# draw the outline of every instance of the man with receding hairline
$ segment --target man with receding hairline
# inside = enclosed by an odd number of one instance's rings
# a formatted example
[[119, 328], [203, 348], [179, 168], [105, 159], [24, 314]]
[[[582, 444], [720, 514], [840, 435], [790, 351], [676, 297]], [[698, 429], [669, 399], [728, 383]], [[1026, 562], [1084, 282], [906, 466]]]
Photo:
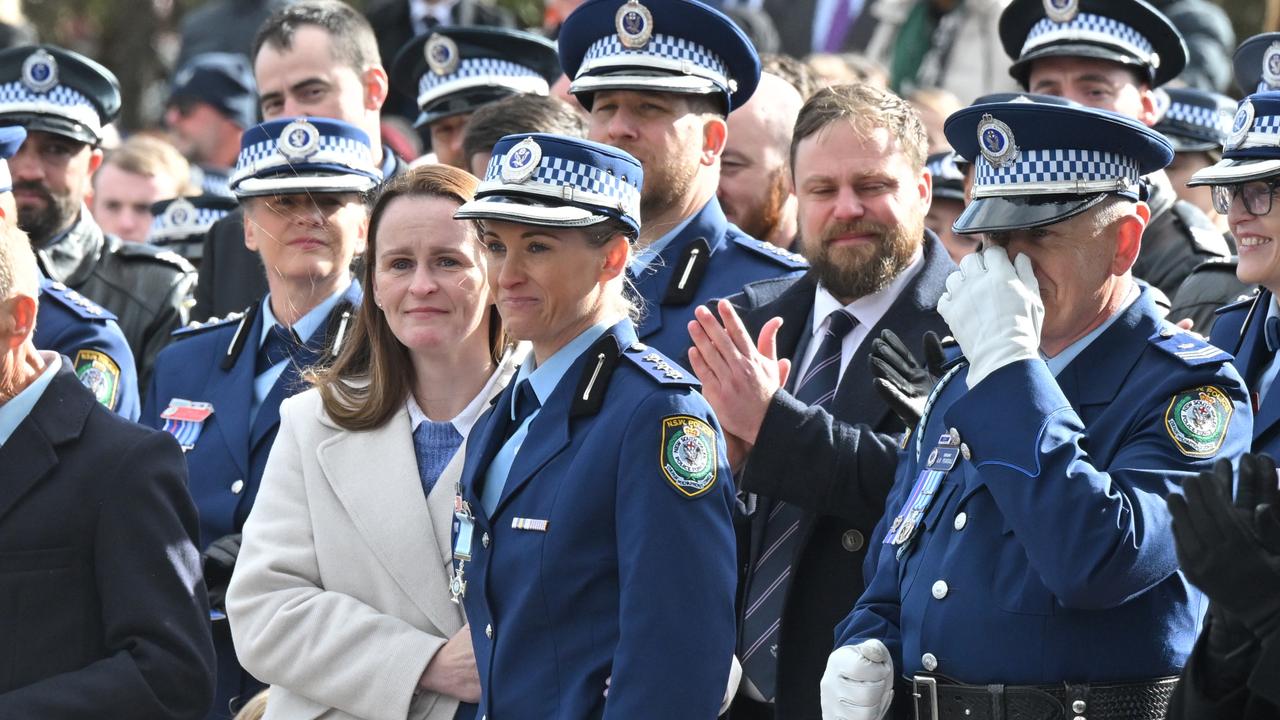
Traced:
[[785, 248], [791, 248], [796, 236], [796, 200], [792, 187], [788, 158], [793, 125], [804, 101], [799, 90], [782, 78], [769, 72], [762, 72], [758, 90], [751, 100], [728, 117], [728, 137], [721, 161], [721, 170], [717, 196], [728, 219], [749, 235]]

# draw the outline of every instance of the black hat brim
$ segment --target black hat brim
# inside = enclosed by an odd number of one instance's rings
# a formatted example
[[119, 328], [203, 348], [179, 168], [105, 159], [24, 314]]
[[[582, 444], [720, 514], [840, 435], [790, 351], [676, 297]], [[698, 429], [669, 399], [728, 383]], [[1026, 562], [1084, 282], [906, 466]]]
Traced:
[[1095, 59], [1116, 63], [1134, 70], [1141, 79], [1153, 87], [1161, 83], [1156, 82], [1157, 73], [1127, 52], [1098, 45], [1079, 43], [1060, 43], [1039, 48], [1021, 57], [1010, 66], [1009, 73], [1023, 88], [1029, 87], [1029, 78], [1034, 62], [1041, 59], [1057, 57], [1071, 57]]
[[97, 146], [101, 141], [100, 136], [82, 123], [67, 118], [51, 115], [28, 113], [0, 114], [0, 123], [8, 125], [16, 125], [24, 127], [29, 131], [45, 132], [57, 135], [90, 145]]
[[1035, 228], [1054, 224], [1071, 218], [1098, 204], [1109, 193], [1100, 193], [1086, 196], [1061, 195], [1045, 196], [1009, 196], [974, 198], [953, 224], [953, 231], [962, 234], [971, 234]]

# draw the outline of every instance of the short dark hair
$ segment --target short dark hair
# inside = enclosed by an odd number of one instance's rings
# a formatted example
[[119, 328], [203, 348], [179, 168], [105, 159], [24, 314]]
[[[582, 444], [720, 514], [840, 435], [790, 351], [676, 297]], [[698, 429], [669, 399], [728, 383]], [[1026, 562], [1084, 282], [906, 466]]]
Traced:
[[255, 62], [263, 46], [269, 44], [274, 48], [286, 50], [291, 49], [294, 35], [299, 27], [309, 25], [323, 28], [332, 39], [331, 49], [335, 59], [346, 64], [359, 74], [372, 65], [380, 65], [380, 55], [374, 31], [365, 16], [340, 0], [302, 0], [279, 8], [266, 19], [258, 30], [253, 43], [252, 58]]
[[795, 169], [796, 150], [801, 141], [835, 122], [840, 121], [850, 124], [860, 136], [867, 137], [875, 128], [886, 128], [891, 138], [896, 139], [903, 153], [913, 167], [924, 167], [928, 145], [927, 133], [917, 112], [909, 103], [890, 91], [868, 84], [854, 84], [822, 88], [806, 101], [797, 118], [791, 143], [790, 158], [793, 174]]
[[554, 97], [526, 94], [516, 94], [482, 106], [471, 115], [466, 127], [463, 145], [464, 160], [468, 161], [475, 154], [491, 151], [500, 139], [508, 135], [528, 132], [551, 133], [580, 138], [586, 137], [586, 122], [580, 113], [564, 101]]
[[779, 77], [786, 81], [795, 88], [803, 100], [807, 100], [819, 88], [811, 68], [803, 62], [791, 56], [783, 54], [761, 54], [762, 71]]

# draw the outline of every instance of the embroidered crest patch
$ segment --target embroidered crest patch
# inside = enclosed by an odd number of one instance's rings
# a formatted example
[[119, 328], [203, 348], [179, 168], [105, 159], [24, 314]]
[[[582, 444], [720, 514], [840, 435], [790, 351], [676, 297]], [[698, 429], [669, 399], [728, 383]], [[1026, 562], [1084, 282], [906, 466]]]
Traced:
[[89, 389], [100, 404], [109, 409], [115, 410], [119, 392], [120, 370], [118, 364], [109, 356], [96, 350], [79, 350], [74, 359], [74, 372], [84, 386]]
[[672, 486], [683, 495], [690, 498], [702, 495], [714, 486], [717, 474], [716, 432], [703, 420], [692, 416], [678, 415], [664, 418], [662, 422], [661, 445], [661, 466], [664, 474]]
[[1232, 403], [1222, 390], [1213, 386], [1203, 386], [1174, 395], [1165, 413], [1165, 428], [1180, 452], [1187, 456], [1203, 458], [1213, 456], [1223, 444], [1233, 411]]

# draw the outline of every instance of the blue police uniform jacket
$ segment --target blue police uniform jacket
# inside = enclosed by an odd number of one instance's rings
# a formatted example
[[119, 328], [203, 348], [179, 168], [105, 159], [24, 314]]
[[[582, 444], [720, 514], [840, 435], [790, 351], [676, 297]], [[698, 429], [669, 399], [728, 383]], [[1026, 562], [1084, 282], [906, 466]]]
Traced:
[[644, 305], [644, 315], [636, 331], [640, 341], [685, 364], [691, 341], [686, 324], [693, 319], [696, 306], [740, 293], [746, 284], [759, 280], [803, 273], [808, 264], [801, 256], [767, 242], [752, 238], [727, 220], [717, 199], [713, 197], [662, 249], [657, 257], [635, 275], [629, 275]]
[[[159, 429], [169, 429], [184, 444], [191, 439], [190, 428], [178, 431], [161, 416], [176, 400], [212, 404], [212, 413], [201, 423], [194, 441], [186, 451], [189, 490], [199, 512], [201, 549], [225, 535], [240, 533], [253, 505], [279, 424], [279, 408], [283, 400], [307, 388], [301, 371], [319, 361], [332, 359], [351, 325], [362, 296], [359, 284], [353, 281], [322, 325], [288, 363], [250, 422], [254, 394], [256, 354], [263, 327], [262, 301], [253, 303], [244, 313], [174, 332], [175, 341], [159, 354], [144, 401], [141, 423]], [[227, 717], [227, 703], [237, 697], [244, 703], [261, 685], [240, 668], [226, 623], [218, 621], [213, 630], [218, 659], [217, 685], [213, 717]]]
[[[735, 549], [730, 513], [734, 492], [718, 424], [693, 379], [663, 356], [637, 343], [632, 323], [625, 320], [609, 329], [569, 367], [532, 421], [490, 518], [480, 503], [485, 475], [511, 424], [512, 382], [474, 429], [468, 441], [458, 505], [475, 514], [471, 544], [462, 548], [455, 522], [455, 552], [470, 550], [470, 562], [455, 562], [467, 584], [463, 595], [482, 687], [480, 714], [491, 720], [528, 718], [575, 720], [590, 718], [714, 718], [725, 691], [734, 648]], [[671, 445], [694, 441], [703, 436], [702, 474], [693, 479], [672, 468]]]
[[1250, 396], [1254, 411], [1252, 451], [1265, 453], [1280, 460], [1280, 392], [1280, 385], [1273, 383], [1265, 402], [1260, 402], [1254, 387], [1276, 355], [1269, 351], [1265, 339], [1265, 327], [1269, 308], [1275, 301], [1272, 292], [1264, 289], [1254, 298], [1229, 305], [1218, 310], [1219, 315], [1212, 329], [1210, 342], [1235, 356], [1234, 364], [1245, 379], [1251, 390]]
[[[836, 633], [838, 647], [878, 638], [890, 648], [897, 671], [908, 676], [927, 670], [970, 684], [1039, 684], [1138, 680], [1177, 675], [1192, 647], [1207, 600], [1180, 576], [1165, 498], [1193, 473], [1208, 470], [1218, 457], [1232, 458], [1247, 449], [1252, 419], [1243, 383], [1227, 354], [1163, 321], [1145, 286], [1138, 298], [1054, 377], [1044, 360], [1019, 361], [999, 368], [971, 390], [966, 387], [967, 364], [959, 360], [931, 397], [923, 423], [909, 439], [866, 566], [870, 585]], [[942, 478], [912, 540], [903, 545], [882, 544], [920, 476], [928, 474], [930, 460]]]
[[140, 413], [139, 385], [134, 357], [114, 314], [61, 283], [42, 278], [34, 341], [36, 348], [58, 352], [71, 360], [71, 366], [83, 385], [89, 388], [99, 403], [129, 420], [137, 421]]

